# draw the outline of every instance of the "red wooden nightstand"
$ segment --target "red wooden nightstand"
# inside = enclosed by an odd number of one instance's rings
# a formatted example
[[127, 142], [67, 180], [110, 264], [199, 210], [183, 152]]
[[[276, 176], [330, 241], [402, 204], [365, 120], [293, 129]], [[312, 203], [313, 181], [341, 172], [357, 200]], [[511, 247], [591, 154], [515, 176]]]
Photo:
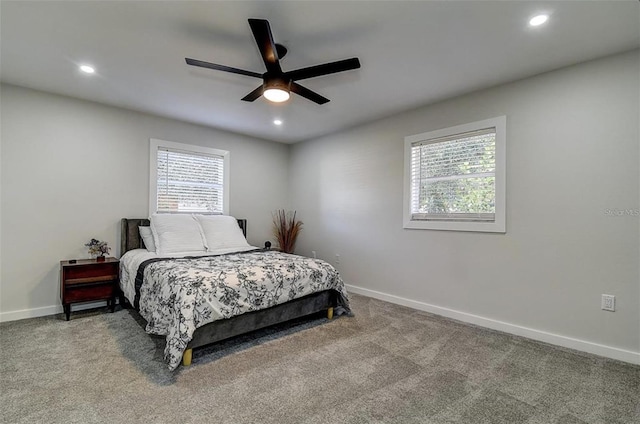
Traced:
[[118, 292], [119, 270], [119, 259], [110, 257], [100, 262], [95, 259], [80, 259], [71, 264], [68, 260], [60, 262], [60, 271], [61, 299], [66, 317], [67, 322], [70, 319], [71, 303], [103, 300], [107, 300], [107, 304], [113, 313], [115, 306], [115, 299]]

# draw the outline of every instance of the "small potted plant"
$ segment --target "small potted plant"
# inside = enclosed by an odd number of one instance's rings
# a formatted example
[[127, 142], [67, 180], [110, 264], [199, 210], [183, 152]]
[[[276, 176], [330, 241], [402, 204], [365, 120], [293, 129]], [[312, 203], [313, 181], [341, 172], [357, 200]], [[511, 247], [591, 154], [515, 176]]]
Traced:
[[105, 261], [105, 255], [109, 254], [111, 249], [105, 241], [100, 241], [96, 239], [92, 238], [89, 242], [84, 245], [89, 248], [88, 249], [89, 254], [96, 257], [96, 260], [99, 262]]

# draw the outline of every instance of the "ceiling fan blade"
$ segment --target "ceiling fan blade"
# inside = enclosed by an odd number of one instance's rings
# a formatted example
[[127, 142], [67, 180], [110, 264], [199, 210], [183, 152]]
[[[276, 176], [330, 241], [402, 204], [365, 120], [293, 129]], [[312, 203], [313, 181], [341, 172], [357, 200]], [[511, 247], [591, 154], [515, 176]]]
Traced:
[[291, 82], [290, 89], [291, 91], [316, 103], [321, 105], [326, 103], [330, 101], [330, 100], [302, 86], [294, 82]]
[[281, 73], [282, 71], [279, 62], [278, 54], [268, 20], [256, 19], [247, 19], [268, 72], [273, 73]]
[[310, 78], [360, 68], [360, 63], [358, 58], [352, 58], [324, 64], [323, 64], [286, 72], [284, 75], [292, 80], [298, 80]]
[[263, 93], [264, 88], [262, 84], [260, 86], [247, 95], [243, 98], [241, 100], [249, 102], [252, 102], [259, 98]]
[[189, 65], [211, 69], [216, 70], [238, 74], [248, 76], [259, 78], [262, 78], [262, 74], [250, 71], [240, 69], [217, 64], [207, 62], [188, 58], [185, 58], [186, 63]]

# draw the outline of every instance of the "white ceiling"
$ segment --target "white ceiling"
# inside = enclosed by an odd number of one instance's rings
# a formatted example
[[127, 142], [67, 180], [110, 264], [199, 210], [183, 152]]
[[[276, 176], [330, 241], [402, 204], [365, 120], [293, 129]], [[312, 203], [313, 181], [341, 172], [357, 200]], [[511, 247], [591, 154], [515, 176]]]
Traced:
[[[509, 1], [411, 1], [288, 2], [280, 1], [209, 2], [99, 1], [4, 1], [0, 2], [1, 76], [3, 82], [165, 116], [276, 141], [290, 143], [322, 135], [442, 99], [614, 53], [640, 47], [640, 1], [551, 1], [541, 2]], [[247, 22], [249, 17], [269, 19], [276, 42], [284, 44], [290, 51], [281, 63], [284, 71], [352, 57], [360, 58], [362, 69], [301, 81], [303, 85], [332, 100], [321, 106], [295, 95], [286, 104], [274, 105], [261, 98], [251, 104], [239, 100], [260, 84], [259, 79], [186, 66], [185, 56], [262, 73], [264, 68]], [[529, 28], [528, 19], [541, 11], [552, 15], [543, 27]], [[96, 75], [82, 75], [76, 68], [82, 62], [96, 66]], [[285, 123], [278, 128], [271, 121], [280, 117]]]

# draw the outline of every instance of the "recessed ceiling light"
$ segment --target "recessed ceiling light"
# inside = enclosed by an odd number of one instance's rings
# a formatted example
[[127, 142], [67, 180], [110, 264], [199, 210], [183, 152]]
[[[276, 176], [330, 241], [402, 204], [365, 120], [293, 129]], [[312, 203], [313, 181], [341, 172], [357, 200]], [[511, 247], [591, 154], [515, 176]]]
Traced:
[[92, 74], [96, 71], [95, 70], [92, 66], [86, 65], [80, 65], [79, 69], [83, 72], [88, 74]]
[[272, 122], [276, 125], [282, 125], [283, 121], [279, 119], [276, 119]]
[[531, 26], [538, 26], [543, 24], [548, 21], [549, 16], [544, 14], [542, 14], [534, 17], [530, 19], [529, 24]]

